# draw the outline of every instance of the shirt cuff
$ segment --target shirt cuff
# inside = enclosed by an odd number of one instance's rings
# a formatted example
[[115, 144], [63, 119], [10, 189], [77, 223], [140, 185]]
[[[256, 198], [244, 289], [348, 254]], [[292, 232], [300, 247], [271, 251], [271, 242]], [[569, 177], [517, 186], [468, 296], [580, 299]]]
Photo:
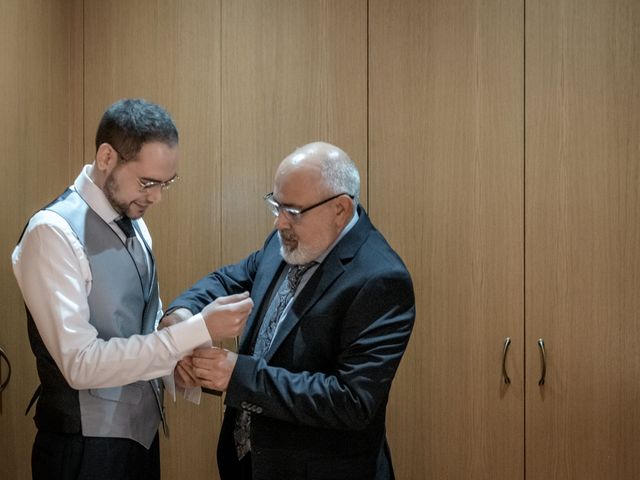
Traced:
[[173, 340], [180, 358], [197, 348], [202, 347], [209, 347], [212, 345], [211, 338], [202, 315], [199, 313], [184, 321], [166, 328]]
[[191, 388], [185, 388], [183, 394], [183, 398], [192, 403], [199, 405], [201, 399], [202, 391], [201, 387], [193, 387]]
[[162, 377], [162, 380], [164, 385], [165, 393], [170, 397], [175, 404], [176, 400], [176, 388], [173, 373]]

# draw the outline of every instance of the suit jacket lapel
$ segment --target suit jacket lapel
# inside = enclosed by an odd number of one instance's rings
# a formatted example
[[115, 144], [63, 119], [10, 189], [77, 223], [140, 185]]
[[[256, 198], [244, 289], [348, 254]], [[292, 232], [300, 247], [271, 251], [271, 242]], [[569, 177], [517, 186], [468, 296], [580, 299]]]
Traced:
[[314, 304], [323, 296], [326, 291], [345, 271], [344, 267], [355, 255], [373, 228], [364, 210], [359, 205], [358, 210], [360, 218], [356, 224], [334, 248], [314, 273], [297, 297], [289, 311], [278, 328], [272, 342], [271, 346], [265, 356], [267, 362], [271, 358], [291, 331]]
[[292, 306], [283, 320], [277, 329], [270, 348], [265, 355], [267, 362], [295, 326], [311, 307], [321, 298], [324, 293], [337, 278], [344, 273], [344, 268], [337, 257], [327, 258], [314, 273], [310, 279], [296, 298]]
[[269, 289], [273, 281], [277, 279], [285, 265], [285, 263], [279, 252], [279, 242], [276, 235], [274, 236], [268, 249], [265, 249], [264, 256], [251, 291], [251, 297], [254, 299], [261, 299], [260, 304], [255, 305], [250, 315], [240, 340], [239, 349], [242, 353], [248, 351], [253, 334], [254, 327], [259, 317], [266, 309], [270, 300]]

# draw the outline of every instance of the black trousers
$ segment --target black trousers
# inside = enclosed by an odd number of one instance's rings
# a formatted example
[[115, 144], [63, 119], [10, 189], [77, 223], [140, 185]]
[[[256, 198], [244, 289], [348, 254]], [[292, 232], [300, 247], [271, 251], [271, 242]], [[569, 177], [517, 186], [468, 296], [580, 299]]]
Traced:
[[159, 440], [157, 433], [149, 451], [133, 440], [118, 438], [84, 437], [78, 434], [61, 434], [38, 431], [32, 450], [32, 480], [160, 480]]
[[220, 440], [218, 444], [217, 455], [217, 460], [220, 478], [223, 480], [252, 480], [252, 454], [250, 450], [240, 461], [237, 458], [236, 450], [234, 445], [232, 448], [221, 448], [222, 440]]
[[252, 469], [251, 456], [251, 452], [248, 452], [239, 463], [240, 467], [240, 475], [239, 480], [252, 480]]

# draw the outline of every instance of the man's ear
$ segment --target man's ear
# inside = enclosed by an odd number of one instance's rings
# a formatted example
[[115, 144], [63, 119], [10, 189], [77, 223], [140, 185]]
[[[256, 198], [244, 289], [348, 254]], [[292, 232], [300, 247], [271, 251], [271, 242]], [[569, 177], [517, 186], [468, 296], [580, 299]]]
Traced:
[[118, 162], [118, 155], [114, 148], [110, 144], [106, 143], [102, 143], [98, 148], [95, 159], [95, 165], [101, 172], [106, 173], [110, 173], [114, 169]]
[[340, 227], [345, 226], [350, 220], [353, 215], [353, 208], [354, 208], [352, 199], [346, 195], [342, 195], [336, 199], [335, 205], [336, 217]]

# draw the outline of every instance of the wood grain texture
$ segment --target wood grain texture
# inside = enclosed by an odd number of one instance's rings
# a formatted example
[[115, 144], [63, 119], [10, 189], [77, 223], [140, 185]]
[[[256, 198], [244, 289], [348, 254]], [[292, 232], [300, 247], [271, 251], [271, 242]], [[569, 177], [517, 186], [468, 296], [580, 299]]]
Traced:
[[[398, 479], [514, 479], [524, 477], [523, 412], [523, 68], [523, 2], [407, 1], [371, 0], [370, 7], [369, 205], [374, 221], [405, 260], [414, 278], [417, 301], [417, 320], [409, 349], [400, 368], [388, 409], [388, 431]], [[505, 388], [501, 378], [502, 343], [508, 335], [513, 341], [506, 364], [513, 384]]]
[[311, 2], [288, 0], [238, 0], [223, 3], [222, 133], [223, 205], [223, 258], [225, 262], [237, 261], [261, 246], [267, 233], [273, 228], [273, 219], [262, 202], [262, 196], [272, 190], [273, 177], [277, 166], [283, 158], [300, 146], [318, 140], [334, 143], [345, 150], [357, 164], [361, 172], [363, 188], [362, 196], [366, 205], [367, 163], [367, 90], [366, 79], [367, 45], [366, 0], [322, 0]]
[[[339, 145], [353, 157], [363, 173], [363, 201], [377, 226], [405, 260], [415, 281], [418, 315], [414, 334], [392, 390], [388, 411], [388, 433], [398, 479], [524, 479], [545, 480], [640, 479], [640, 413], [640, 351], [637, 347], [640, 279], [640, 162], [640, 3], [633, 1], [563, 0], [527, 2], [520, 0], [405, 0], [258, 0], [62, 1], [0, 1], [0, 119], [2, 166], [2, 248], [6, 261], [28, 216], [71, 183], [82, 165], [93, 160], [95, 128], [104, 109], [118, 98], [142, 96], [166, 106], [176, 121], [181, 135], [181, 181], [146, 218], [152, 232], [165, 304], [210, 269], [238, 260], [260, 245], [273, 224], [260, 198], [270, 190], [277, 163], [297, 146], [319, 138]], [[8, 261], [0, 265], [0, 285], [8, 320], [0, 325], [0, 343], [11, 356], [14, 371], [0, 414], [0, 478], [29, 478], [29, 454], [35, 431], [31, 419], [21, 415], [38, 380], [26, 337], [23, 306]], [[223, 406], [219, 398], [206, 397], [201, 406], [167, 401], [173, 438], [162, 445], [163, 478], [216, 479], [215, 449]], [[540, 360], [536, 339], [544, 337], [548, 350], [547, 383], [539, 388]], [[513, 340], [506, 363], [512, 384], [506, 388], [501, 379], [502, 344], [507, 335]]]
[[0, 250], [3, 260], [0, 264], [0, 290], [3, 300], [3, 320], [0, 324], [0, 343], [10, 359], [13, 371], [10, 383], [2, 395], [2, 411], [0, 415], [0, 478], [15, 479], [30, 478], [30, 454], [35, 432], [32, 416], [25, 416], [24, 411], [38, 383], [34, 359], [28, 346], [24, 305], [12, 272], [10, 256], [24, 226], [31, 214], [64, 190], [71, 181], [68, 167], [72, 161], [69, 146], [70, 124], [68, 105], [72, 104], [72, 95], [69, 88], [70, 52], [69, 41], [73, 3], [61, 0], [41, 1], [3, 0], [0, 4], [0, 119], [2, 138], [0, 144], [0, 197], [1, 211]]
[[[527, 3], [526, 100], [527, 231], [526, 235], [527, 385], [527, 479], [593, 480], [607, 478], [628, 480], [640, 478], [640, 438], [637, 433], [640, 428], [640, 351], [637, 347], [640, 280], [640, 165], [638, 161], [640, 124], [640, 3], [631, 0], [614, 2], [558, 0]], [[541, 358], [534, 342], [543, 337], [548, 350], [547, 377], [544, 387], [537, 386]]]

